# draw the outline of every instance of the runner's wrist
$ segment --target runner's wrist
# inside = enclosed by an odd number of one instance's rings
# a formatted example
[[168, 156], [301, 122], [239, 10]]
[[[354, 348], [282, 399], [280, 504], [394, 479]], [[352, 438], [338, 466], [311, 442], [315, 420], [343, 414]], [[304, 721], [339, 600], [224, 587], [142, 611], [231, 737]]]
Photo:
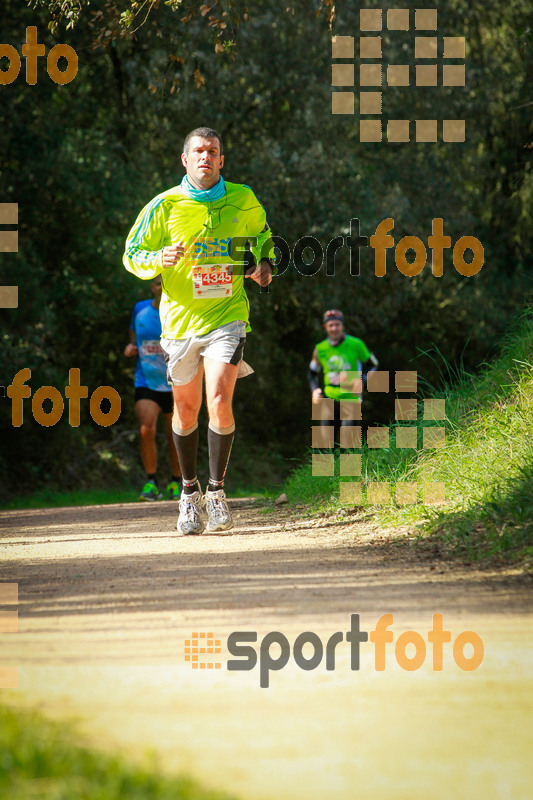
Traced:
[[272, 259], [264, 257], [260, 260], [259, 264], [260, 266], [264, 264], [268, 265], [270, 267], [272, 276], [277, 275], [277, 268], [275, 263]]

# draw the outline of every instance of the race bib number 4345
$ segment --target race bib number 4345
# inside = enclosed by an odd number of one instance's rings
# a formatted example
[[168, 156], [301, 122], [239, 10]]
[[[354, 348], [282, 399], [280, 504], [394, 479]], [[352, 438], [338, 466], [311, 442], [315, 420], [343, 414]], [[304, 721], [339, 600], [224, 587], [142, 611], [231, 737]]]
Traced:
[[193, 293], [193, 298], [204, 299], [210, 299], [228, 297], [232, 296], [233, 286], [233, 264], [219, 264], [200, 264], [193, 266], [192, 271]]

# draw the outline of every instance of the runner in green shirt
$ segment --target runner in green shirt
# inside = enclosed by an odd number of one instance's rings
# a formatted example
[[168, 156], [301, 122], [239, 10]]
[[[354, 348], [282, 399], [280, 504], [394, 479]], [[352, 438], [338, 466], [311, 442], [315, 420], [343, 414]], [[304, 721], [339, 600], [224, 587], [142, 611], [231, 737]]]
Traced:
[[[220, 135], [212, 129], [203, 127], [194, 130], [185, 139], [181, 161], [187, 172], [181, 184], [157, 196], [140, 213], [127, 239], [124, 260], [125, 267], [140, 278], [149, 279], [161, 274], [163, 288], [160, 310], [162, 329], [161, 345], [164, 352], [174, 399], [173, 433], [182, 471], [183, 483], [177, 527], [181, 533], [201, 533], [204, 528], [201, 510], [202, 494], [197, 477], [198, 415], [202, 400], [204, 377], [208, 412], [209, 482], [205, 496], [208, 531], [227, 530], [233, 526], [223, 487], [235, 428], [232, 406], [233, 392], [237, 378], [252, 373], [251, 369], [243, 360], [244, 341], [248, 330], [249, 305], [244, 287], [244, 278], [250, 278], [264, 288], [269, 284], [275, 269], [271, 236], [264, 209], [248, 186], [225, 182], [220, 173], [224, 163], [223, 147]], [[245, 240], [250, 240], [255, 266], [241, 266], [238, 256]]]
[[[329, 427], [334, 420], [334, 443], [339, 444], [340, 427], [348, 425], [360, 424], [362, 393], [367, 374], [377, 369], [378, 361], [361, 339], [344, 334], [344, 316], [341, 311], [334, 309], [324, 312], [323, 323], [327, 338], [315, 346], [309, 368], [308, 379], [312, 394], [312, 403], [319, 404], [324, 397], [333, 399], [334, 417], [332, 421], [328, 413], [321, 421], [321, 425]], [[324, 390], [320, 389], [319, 374], [323, 373]], [[340, 401], [343, 401], [342, 415]]]

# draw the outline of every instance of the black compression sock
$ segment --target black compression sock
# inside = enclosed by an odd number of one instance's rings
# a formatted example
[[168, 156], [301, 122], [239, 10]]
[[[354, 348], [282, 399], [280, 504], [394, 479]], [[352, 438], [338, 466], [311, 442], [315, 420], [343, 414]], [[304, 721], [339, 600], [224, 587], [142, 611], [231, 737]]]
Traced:
[[222, 429], [216, 428], [210, 421], [208, 429], [209, 469], [209, 478], [213, 485], [223, 484], [226, 470], [234, 437], [235, 425]]
[[177, 453], [182, 473], [183, 484], [196, 480], [197, 472], [197, 455], [199, 434], [197, 422], [192, 428], [184, 431], [177, 429], [173, 426], [173, 439]]

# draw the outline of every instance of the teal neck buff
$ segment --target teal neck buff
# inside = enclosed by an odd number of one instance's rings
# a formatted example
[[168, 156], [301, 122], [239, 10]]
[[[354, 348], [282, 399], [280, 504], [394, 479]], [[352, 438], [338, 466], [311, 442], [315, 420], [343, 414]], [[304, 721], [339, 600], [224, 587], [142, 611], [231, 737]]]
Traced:
[[225, 183], [222, 177], [220, 177], [218, 183], [209, 189], [198, 189], [193, 186], [186, 175], [182, 179], [180, 186], [185, 195], [192, 199], [200, 202], [215, 201], [221, 199], [224, 195], [226, 191]]

